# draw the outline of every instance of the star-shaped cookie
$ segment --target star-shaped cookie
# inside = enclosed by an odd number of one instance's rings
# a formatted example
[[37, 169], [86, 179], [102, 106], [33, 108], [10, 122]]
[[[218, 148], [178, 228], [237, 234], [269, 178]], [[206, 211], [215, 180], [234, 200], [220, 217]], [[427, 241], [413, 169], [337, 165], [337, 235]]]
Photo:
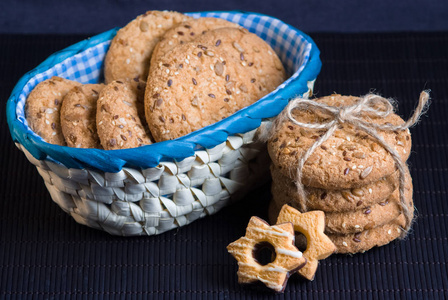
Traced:
[[288, 205], [284, 205], [279, 214], [277, 220], [277, 224], [287, 222], [291, 222], [294, 226], [294, 230], [303, 234], [304, 234], [307, 240], [307, 245], [306, 250], [302, 253], [307, 260], [307, 264], [303, 268], [298, 271], [298, 273], [309, 280], [313, 280], [318, 266], [318, 261], [326, 258], [336, 251], [336, 248], [332, 241], [324, 234], [325, 224], [325, 214], [321, 211], [313, 211], [302, 213]]
[[[278, 224], [271, 226], [263, 220], [257, 217], [251, 217], [246, 231], [246, 235], [227, 246], [228, 252], [233, 255], [238, 262], [239, 269], [238, 272], [238, 279], [239, 283], [252, 283], [256, 281], [260, 281], [268, 287], [278, 292], [283, 292], [286, 286], [286, 282], [290, 275], [305, 265], [306, 261], [302, 254], [294, 245], [294, 229], [291, 223]], [[256, 255], [257, 249], [262, 245], [266, 245], [267, 242], [274, 250], [273, 255], [275, 255], [273, 261], [264, 265], [257, 260]]]

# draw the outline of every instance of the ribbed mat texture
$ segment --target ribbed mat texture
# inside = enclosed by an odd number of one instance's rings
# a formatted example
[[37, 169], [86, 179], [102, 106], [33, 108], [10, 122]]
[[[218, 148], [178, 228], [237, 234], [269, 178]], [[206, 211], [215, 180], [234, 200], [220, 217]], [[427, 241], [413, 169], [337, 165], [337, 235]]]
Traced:
[[308, 282], [293, 274], [283, 295], [276, 295], [259, 289], [240, 286], [237, 282], [237, 262], [226, 252], [226, 245], [244, 235], [245, 228], [252, 214], [267, 219], [267, 205], [270, 198], [270, 186], [266, 185], [256, 190], [244, 200], [213, 215], [185, 227], [156, 236], [132, 238], [116, 237], [78, 224], [52, 201], [36, 169], [13, 144], [6, 124], [5, 109], [6, 100], [18, 79], [52, 53], [80, 40], [86, 36], [26, 36], [0, 35], [0, 94], [3, 101], [0, 110], [0, 299], [299, 299], [448, 299], [448, 200], [447, 193], [448, 169], [448, 33], [393, 33], [389, 34], [310, 34], [320, 48], [323, 66], [314, 88], [318, 97], [335, 92], [343, 94], [362, 95], [372, 91], [397, 100], [400, 115], [407, 118], [413, 110], [421, 90], [430, 88], [432, 101], [429, 111], [417, 126], [412, 129], [413, 149], [409, 162], [414, 184], [414, 200], [417, 210], [417, 218], [410, 235], [403, 241], [396, 241], [386, 246], [353, 256], [335, 255], [321, 262], [314, 282]]

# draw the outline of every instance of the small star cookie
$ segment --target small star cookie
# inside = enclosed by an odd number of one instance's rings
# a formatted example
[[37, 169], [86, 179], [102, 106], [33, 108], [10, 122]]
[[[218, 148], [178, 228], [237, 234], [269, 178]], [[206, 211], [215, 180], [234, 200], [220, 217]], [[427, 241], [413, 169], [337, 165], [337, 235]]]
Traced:
[[[282, 293], [286, 287], [286, 283], [290, 275], [305, 265], [306, 261], [302, 254], [294, 245], [294, 229], [292, 223], [284, 223], [271, 226], [263, 220], [257, 217], [252, 217], [246, 230], [246, 235], [227, 246], [228, 252], [233, 255], [238, 262], [238, 279], [239, 283], [251, 283], [260, 281], [269, 288]], [[260, 247], [264, 247], [267, 244], [273, 248], [273, 261], [264, 265], [257, 260], [256, 255]]]
[[324, 234], [325, 224], [325, 215], [323, 211], [313, 211], [302, 213], [288, 205], [284, 205], [281, 210], [277, 219], [277, 224], [287, 222], [291, 222], [294, 226], [294, 230], [303, 234], [304, 234], [307, 240], [307, 245], [306, 249], [303, 253], [303, 255], [307, 260], [307, 264], [297, 272], [308, 280], [313, 280], [318, 266], [318, 261], [326, 258], [335, 252], [336, 248], [332, 241]]

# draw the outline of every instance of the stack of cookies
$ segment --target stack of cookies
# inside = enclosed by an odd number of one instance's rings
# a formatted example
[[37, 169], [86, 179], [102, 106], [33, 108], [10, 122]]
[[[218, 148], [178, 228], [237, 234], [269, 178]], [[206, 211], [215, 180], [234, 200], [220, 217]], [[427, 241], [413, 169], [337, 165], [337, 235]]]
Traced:
[[[313, 210], [321, 210], [325, 212], [325, 232], [336, 245], [338, 253], [350, 253], [363, 252], [373, 247], [387, 244], [401, 235], [406, 222], [400, 202], [399, 183], [400, 176], [392, 155], [372, 137], [354, 126], [346, 123], [339, 124], [333, 134], [314, 151], [304, 164], [302, 171], [302, 181], [307, 199], [302, 199], [297, 192], [296, 186], [298, 162], [304, 154], [326, 131], [301, 127], [287, 119], [280, 123], [268, 142], [268, 149], [273, 163], [271, 164], [273, 198], [270, 204], [270, 220], [274, 223], [282, 206], [288, 204], [302, 212]], [[411, 138], [408, 130], [393, 131], [377, 130], [378, 134], [384, 139], [386, 143], [396, 150], [403, 162], [408, 159], [411, 148]], [[325, 123], [333, 117], [320, 110], [305, 110], [292, 110], [292, 117], [300, 123]], [[354, 105], [360, 98], [350, 96], [332, 95], [314, 101], [337, 107]], [[405, 122], [393, 112], [385, 117], [375, 117], [361, 112], [361, 118], [368, 123], [398, 125]], [[413, 215], [412, 188], [412, 180], [408, 171], [406, 171], [404, 197], [411, 212]]]
[[284, 67], [272, 48], [263, 40], [239, 25], [222, 19], [212, 18], [195, 19], [177, 12], [161, 11], [151, 11], [139, 16], [117, 32], [106, 55], [104, 63], [104, 83], [83, 85], [73, 81], [57, 77], [50, 78], [36, 86], [27, 99], [26, 108], [27, 121], [32, 130], [49, 143], [80, 148], [98, 148], [107, 150], [131, 148], [177, 138], [226, 118], [242, 108], [248, 106], [272, 91], [286, 79]]

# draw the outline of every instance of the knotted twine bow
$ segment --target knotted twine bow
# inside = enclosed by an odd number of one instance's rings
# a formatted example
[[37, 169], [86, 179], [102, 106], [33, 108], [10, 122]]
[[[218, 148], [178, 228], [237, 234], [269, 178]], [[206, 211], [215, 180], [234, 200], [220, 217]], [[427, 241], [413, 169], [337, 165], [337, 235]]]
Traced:
[[[372, 137], [391, 154], [399, 171], [399, 186], [400, 202], [406, 222], [405, 231], [408, 231], [412, 222], [412, 215], [407, 204], [404, 196], [406, 172], [406, 164], [402, 161], [400, 156], [394, 148], [389, 145], [376, 130], [389, 131], [405, 130], [417, 123], [420, 117], [425, 111], [429, 100], [429, 96], [428, 92], [424, 91], [420, 95], [419, 102], [417, 107], [410, 119], [399, 125], [394, 125], [389, 123], [383, 124], [378, 124], [366, 122], [361, 116], [362, 113], [370, 117], [379, 117], [384, 118], [395, 111], [390, 101], [375, 94], [369, 94], [363, 97], [355, 104], [348, 106], [336, 107], [302, 98], [298, 98], [290, 102], [284, 112], [291, 122], [302, 127], [312, 129], [327, 129], [326, 133], [316, 140], [316, 141], [305, 153], [299, 160], [297, 168], [297, 179], [296, 184], [299, 196], [303, 199], [307, 199], [302, 182], [302, 170], [304, 165], [307, 160], [316, 149], [331, 137], [340, 124], [350, 124], [359, 129], [365, 132]], [[330, 121], [321, 123], [303, 123], [296, 120], [292, 115], [292, 110], [299, 109], [315, 111], [319, 110], [330, 115], [332, 117]], [[375, 104], [382, 104], [385, 109], [374, 108]], [[282, 116], [279, 117], [281, 122]]]

